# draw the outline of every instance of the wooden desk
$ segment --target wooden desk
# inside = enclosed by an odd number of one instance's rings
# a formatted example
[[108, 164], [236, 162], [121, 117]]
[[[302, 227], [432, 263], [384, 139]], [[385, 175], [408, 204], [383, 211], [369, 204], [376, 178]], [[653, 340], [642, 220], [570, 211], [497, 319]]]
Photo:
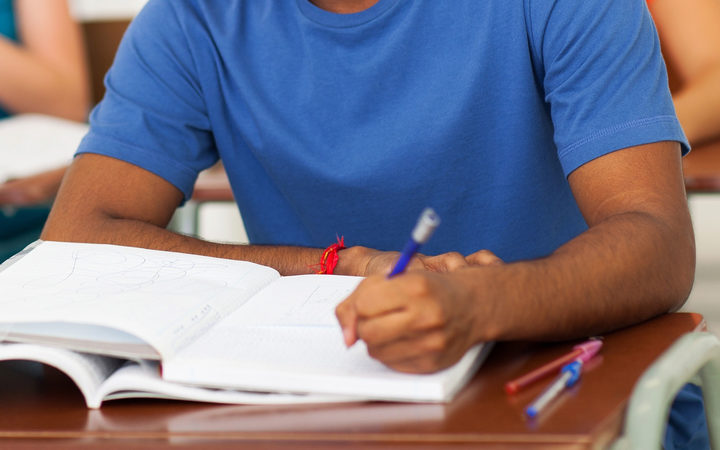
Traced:
[[234, 202], [234, 198], [227, 175], [224, 169], [221, 165], [216, 165], [211, 168], [201, 172], [195, 184], [192, 196], [192, 200], [198, 202]]
[[688, 193], [715, 192], [720, 192], [720, 139], [713, 142], [693, 148], [689, 155], [683, 158], [683, 162], [686, 188]]
[[374, 403], [284, 407], [228, 406], [154, 400], [128, 400], [111, 402], [98, 411], [88, 411], [73, 384], [59, 372], [47, 369], [45, 377], [26, 375], [4, 364], [0, 368], [0, 448], [12, 445], [29, 448], [34, 445], [51, 443], [68, 448], [130, 445], [144, 447], [194, 446], [198, 448], [231, 445], [235, 448], [374, 448], [415, 449], [482, 446], [486, 448], [514, 447], [579, 449], [608, 444], [620, 434], [624, 411], [635, 382], [654, 360], [680, 336], [702, 325], [702, 316], [678, 312], [608, 335], [600, 357], [588, 365], [581, 381], [541, 415], [537, 422], [527, 422], [523, 416], [523, 408], [542, 390], [544, 383], [540, 383], [513, 397], [506, 396], [502, 387], [505, 382], [570, 350], [572, 343], [550, 345], [521, 343], [498, 344], [477, 375], [452, 403], [446, 405]]

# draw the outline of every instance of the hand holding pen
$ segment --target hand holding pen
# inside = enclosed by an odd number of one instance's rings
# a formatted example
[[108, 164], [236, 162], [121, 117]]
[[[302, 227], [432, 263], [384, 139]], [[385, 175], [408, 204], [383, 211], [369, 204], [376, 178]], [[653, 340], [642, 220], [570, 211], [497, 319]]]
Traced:
[[[433, 372], [447, 367], [458, 361], [470, 347], [481, 341], [483, 326], [478, 324], [477, 317], [486, 317], [476, 313], [478, 309], [477, 299], [468, 288], [468, 280], [472, 278], [472, 273], [459, 270], [472, 265], [485, 266], [499, 259], [495, 256], [487, 263], [488, 252], [478, 252], [478, 261], [469, 261], [459, 253], [448, 253], [436, 256], [417, 255], [418, 248], [427, 238], [427, 227], [434, 229], [438, 221], [436, 216], [431, 212], [422, 214], [417, 227], [418, 232], [407, 245], [395, 265], [395, 270], [370, 276], [360, 283], [356, 290], [336, 308], [336, 315], [342, 330], [346, 346], [351, 346], [358, 340], [363, 340], [370, 355], [392, 369], [405, 372], [420, 373]], [[399, 275], [409, 263], [413, 269]], [[416, 266], [427, 270], [413, 270]]]
[[[405, 270], [413, 256], [416, 254], [421, 245], [427, 242], [441, 221], [432, 208], [426, 208], [421, 214], [409, 240], [397, 260], [394, 267], [386, 278], [391, 278], [401, 273]], [[356, 310], [348, 305], [351, 305], [353, 296], [352, 295], [336, 308], [336, 314], [340, 322], [343, 331], [345, 343], [348, 347], [354, 344], [358, 340], [357, 323], [358, 319]], [[381, 310], [376, 310], [376, 313], [381, 313]]]

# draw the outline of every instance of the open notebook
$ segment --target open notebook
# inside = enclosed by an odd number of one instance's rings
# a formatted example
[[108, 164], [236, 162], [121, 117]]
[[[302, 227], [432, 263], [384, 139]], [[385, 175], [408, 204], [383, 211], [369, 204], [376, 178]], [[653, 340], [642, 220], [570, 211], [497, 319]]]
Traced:
[[[42, 242], [0, 266], [0, 337], [3, 341], [0, 359], [35, 359], [53, 365], [77, 378], [95, 379], [94, 383], [85, 383], [89, 407], [95, 407], [107, 396], [113, 375], [123, 370], [149, 382], [112, 388], [138, 396], [155, 391], [156, 395], [201, 400], [203, 390], [170, 392], [170, 387], [199, 387], [211, 392], [237, 390], [287, 395], [287, 401], [380, 400], [427, 402], [448, 402], [478, 368], [489, 346], [478, 346], [470, 350], [455, 366], [433, 374], [414, 375], [395, 372], [369, 357], [362, 341], [347, 350], [334, 314], [335, 306], [351, 293], [362, 278], [345, 276], [309, 275], [281, 277], [275, 269], [247, 262], [110, 245]], [[206, 401], [253, 403], [252, 396], [234, 398], [207, 395]], [[263, 395], [258, 402], [280, 402]], [[168, 382], [165, 393], [158, 387]]]

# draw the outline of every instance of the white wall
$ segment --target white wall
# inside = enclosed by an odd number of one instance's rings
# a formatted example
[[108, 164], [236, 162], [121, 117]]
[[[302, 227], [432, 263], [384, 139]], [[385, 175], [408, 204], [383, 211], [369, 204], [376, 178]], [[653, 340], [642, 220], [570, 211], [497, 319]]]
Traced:
[[87, 22], [107, 20], [118, 20], [131, 18], [135, 16], [145, 4], [148, 0], [69, 0], [71, 9], [73, 14], [76, 19], [82, 22]]
[[209, 202], [201, 204], [198, 213], [198, 235], [203, 238], [211, 241], [229, 243], [237, 243], [244, 244], [248, 243], [247, 235], [240, 215], [237, 206], [234, 202]]
[[685, 311], [698, 312], [704, 315], [710, 330], [720, 334], [720, 194], [692, 194], [689, 200], [695, 233], [697, 252], [697, 260], [695, 284], [688, 300], [682, 309]]

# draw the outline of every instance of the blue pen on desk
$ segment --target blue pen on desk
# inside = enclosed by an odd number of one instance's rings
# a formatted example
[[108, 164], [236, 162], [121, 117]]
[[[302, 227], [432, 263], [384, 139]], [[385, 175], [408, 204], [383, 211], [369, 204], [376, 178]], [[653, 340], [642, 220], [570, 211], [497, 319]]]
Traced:
[[421, 246], [427, 242], [430, 238], [440, 222], [440, 218], [432, 208], [425, 208], [421, 214], [415, 227], [412, 232], [410, 240], [408, 241], [388, 278], [392, 277], [403, 272], [411, 259]]
[[566, 388], [573, 386], [579, 379], [583, 364], [581, 360], [576, 360], [562, 367], [561, 373], [526, 409], [526, 413], [529, 418], [535, 418], [545, 406], [546, 406]]

